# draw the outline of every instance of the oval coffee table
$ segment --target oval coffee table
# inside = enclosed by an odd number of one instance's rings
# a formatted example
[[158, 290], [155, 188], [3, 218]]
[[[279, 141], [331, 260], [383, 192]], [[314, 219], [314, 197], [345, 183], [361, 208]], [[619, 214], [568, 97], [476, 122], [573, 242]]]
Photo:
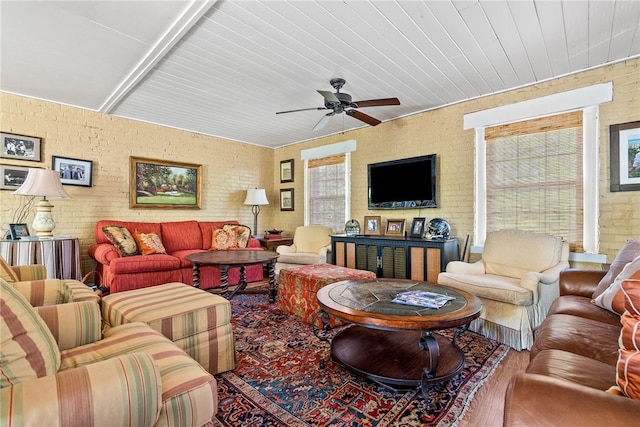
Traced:
[[[222, 296], [230, 300], [237, 293], [245, 289], [247, 284], [245, 271], [245, 267], [249, 265], [262, 264], [266, 266], [269, 280], [269, 300], [272, 304], [275, 300], [277, 290], [275, 280], [275, 264], [276, 260], [279, 256], [277, 252], [262, 250], [223, 250], [198, 252], [187, 255], [185, 258], [193, 264], [193, 279], [194, 287], [200, 288], [200, 265], [206, 265], [217, 266], [220, 271]], [[240, 267], [240, 279], [238, 284], [233, 293], [229, 294], [228, 289], [228, 270], [233, 267]]]
[[[459, 334], [467, 330], [469, 323], [480, 316], [482, 305], [478, 298], [466, 292], [418, 281], [395, 279], [371, 279], [364, 280], [335, 282], [320, 289], [317, 294], [318, 303], [324, 312], [356, 324], [341, 331], [333, 339], [331, 345], [333, 358], [337, 363], [358, 374], [387, 386], [402, 388], [421, 386], [424, 397], [429, 402], [429, 390], [432, 384], [444, 382], [454, 377], [464, 366], [464, 354], [457, 346], [455, 341]], [[456, 298], [440, 308], [433, 309], [390, 302], [399, 292], [422, 290]], [[451, 339], [432, 332], [452, 327], [459, 327]]]

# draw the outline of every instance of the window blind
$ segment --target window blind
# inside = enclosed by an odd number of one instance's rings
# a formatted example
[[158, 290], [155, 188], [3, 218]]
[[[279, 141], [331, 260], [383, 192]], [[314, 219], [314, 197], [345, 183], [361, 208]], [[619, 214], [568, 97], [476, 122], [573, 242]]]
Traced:
[[309, 224], [322, 224], [330, 227], [335, 231], [344, 230], [346, 211], [346, 155], [343, 154], [327, 157], [308, 160], [309, 192]]

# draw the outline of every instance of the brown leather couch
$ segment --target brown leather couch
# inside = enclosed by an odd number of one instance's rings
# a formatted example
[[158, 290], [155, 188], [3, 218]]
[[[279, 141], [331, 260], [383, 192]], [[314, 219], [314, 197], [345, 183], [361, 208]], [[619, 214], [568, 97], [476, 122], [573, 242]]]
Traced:
[[622, 426], [637, 425], [640, 421], [640, 401], [606, 392], [609, 387], [616, 385], [616, 364], [618, 356], [621, 317], [592, 303], [590, 298], [606, 271], [566, 270], [559, 275], [560, 297], [554, 301], [545, 320], [535, 331], [534, 342], [526, 372], [516, 375], [508, 386], [505, 399], [504, 426]]

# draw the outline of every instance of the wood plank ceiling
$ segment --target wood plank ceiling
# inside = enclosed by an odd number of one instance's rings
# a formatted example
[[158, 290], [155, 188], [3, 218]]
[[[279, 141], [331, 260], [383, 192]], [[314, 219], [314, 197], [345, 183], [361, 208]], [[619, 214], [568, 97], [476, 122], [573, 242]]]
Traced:
[[396, 97], [402, 102], [400, 106], [366, 107], [360, 111], [385, 121], [599, 66], [640, 56], [640, 2], [634, 0], [402, 1], [253, 1], [30, 1], [0, 1], [0, 90], [124, 117], [268, 147], [278, 147], [367, 125], [345, 114], [335, 115], [321, 131], [311, 130], [327, 111], [307, 111], [276, 115], [278, 111], [323, 106], [323, 99], [316, 90], [333, 91], [328, 80], [338, 76], [347, 80], [343, 90], [355, 100]]

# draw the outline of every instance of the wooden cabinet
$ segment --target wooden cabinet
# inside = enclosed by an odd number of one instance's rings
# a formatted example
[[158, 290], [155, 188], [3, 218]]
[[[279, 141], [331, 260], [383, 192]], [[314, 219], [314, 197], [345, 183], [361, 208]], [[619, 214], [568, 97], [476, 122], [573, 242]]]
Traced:
[[380, 278], [398, 278], [425, 281], [436, 284], [438, 274], [446, 269], [447, 262], [459, 260], [459, 243], [457, 239], [441, 240], [432, 240], [412, 238], [399, 238], [380, 236], [359, 236], [331, 235], [333, 261], [335, 265], [374, 272]]

